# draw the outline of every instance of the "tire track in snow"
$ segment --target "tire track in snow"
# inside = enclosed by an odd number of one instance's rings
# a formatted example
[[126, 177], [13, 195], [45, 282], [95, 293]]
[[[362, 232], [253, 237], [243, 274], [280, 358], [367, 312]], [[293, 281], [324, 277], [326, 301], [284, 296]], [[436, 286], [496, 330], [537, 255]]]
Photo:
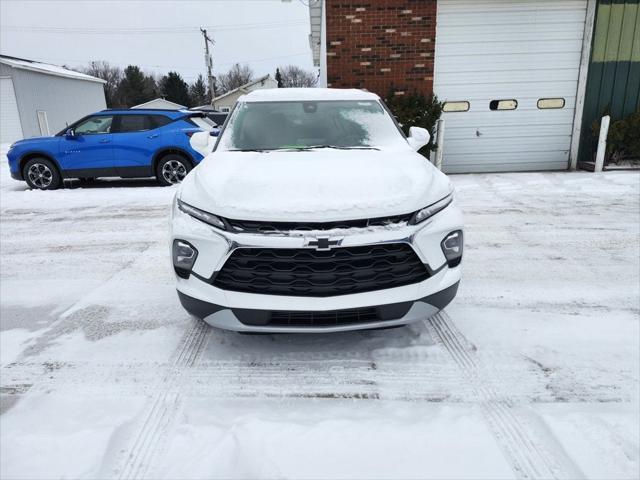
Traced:
[[[477, 395], [483, 414], [492, 432], [509, 461], [517, 477], [525, 479], [544, 478], [565, 479], [584, 478], [584, 475], [566, 454], [560, 444], [543, 425], [539, 425], [542, 421], [532, 412], [519, 415], [512, 401], [504, 398], [495, 390], [493, 380], [476, 356], [475, 349], [455, 326], [446, 312], [442, 311], [425, 321], [432, 331], [434, 340], [438, 341], [448, 352], [463, 373]], [[553, 446], [553, 452], [548, 448]]]
[[169, 429], [181, 404], [181, 394], [176, 390], [176, 385], [184, 368], [193, 367], [201, 353], [212, 329], [204, 322], [198, 319], [192, 318], [192, 325], [185, 334], [178, 348], [174, 354], [168, 371], [159, 383], [158, 391], [143, 417], [140, 428], [122, 466], [116, 473], [120, 479], [145, 478], [148, 470], [157, 454], [163, 450], [164, 443], [167, 439], [166, 433]]

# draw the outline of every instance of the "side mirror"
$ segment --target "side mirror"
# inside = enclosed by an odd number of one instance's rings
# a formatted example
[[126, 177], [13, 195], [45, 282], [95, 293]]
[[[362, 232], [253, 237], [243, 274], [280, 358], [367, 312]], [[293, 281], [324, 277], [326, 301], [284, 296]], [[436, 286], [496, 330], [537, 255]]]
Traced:
[[410, 127], [409, 131], [409, 135], [407, 138], [409, 145], [416, 151], [420, 150], [423, 147], [428, 144], [430, 140], [430, 136], [429, 131], [425, 129], [420, 127]]
[[216, 137], [220, 135], [220, 130], [218, 128], [215, 128], [210, 132], [210, 136]]
[[68, 128], [65, 133], [65, 137], [68, 139], [72, 139], [76, 137], [76, 136], [75, 132], [73, 128]]

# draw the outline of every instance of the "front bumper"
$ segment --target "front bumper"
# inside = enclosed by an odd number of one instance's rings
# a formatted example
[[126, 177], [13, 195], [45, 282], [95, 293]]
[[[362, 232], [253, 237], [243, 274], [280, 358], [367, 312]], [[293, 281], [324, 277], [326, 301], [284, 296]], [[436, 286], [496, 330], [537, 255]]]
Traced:
[[[385, 328], [404, 325], [428, 318], [442, 309], [452, 301], [457, 292], [459, 281], [443, 290], [418, 300], [410, 302], [403, 302], [409, 305], [397, 304], [406, 307], [407, 311], [401, 317], [374, 321], [335, 325], [314, 326], [310, 325], [285, 326], [259, 325], [243, 323], [240, 319], [247, 316], [247, 310], [241, 309], [232, 309], [206, 302], [189, 296], [179, 291], [178, 296], [183, 307], [192, 315], [203, 320], [211, 326], [227, 330], [246, 332], [287, 333], [329, 333], [345, 331]], [[264, 311], [252, 310], [259, 316]]]
[[[431, 273], [427, 279], [418, 283], [380, 290], [324, 297], [270, 295], [223, 290], [214, 286], [211, 280], [237, 248], [308, 248], [308, 239], [313, 233], [280, 235], [270, 234], [263, 235], [222, 231], [197, 220], [174, 207], [172, 211], [172, 228], [171, 243], [176, 239], [187, 241], [199, 251], [190, 276], [186, 279], [177, 277], [177, 291], [186, 310], [214, 326], [235, 331], [286, 332], [328, 332], [386, 327], [405, 324], [431, 316], [448, 304], [455, 295], [461, 272], [461, 266], [449, 268], [440, 244], [446, 235], [455, 230], [462, 230], [462, 215], [455, 202], [420, 225], [397, 225], [386, 227], [323, 232], [322, 236], [343, 235], [341, 247], [396, 243], [409, 244]], [[328, 312], [376, 306], [407, 303], [411, 304], [405, 315], [395, 319], [330, 326], [272, 326], [248, 325], [239, 320], [234, 311], [251, 311]], [[449, 298], [443, 303], [440, 298]]]

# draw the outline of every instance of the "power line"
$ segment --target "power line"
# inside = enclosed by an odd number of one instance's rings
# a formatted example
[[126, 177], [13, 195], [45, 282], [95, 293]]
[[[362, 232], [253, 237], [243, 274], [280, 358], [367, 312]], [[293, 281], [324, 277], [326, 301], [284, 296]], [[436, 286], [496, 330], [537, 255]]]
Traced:
[[[126, 62], [118, 62], [105, 60], [109, 63], [120, 66], [136, 65], [143, 68], [155, 68], [174, 69], [198, 71], [202, 71], [201, 67], [173, 65], [153, 64], [141, 64], [134, 61]], [[257, 63], [265, 61], [273, 60], [296, 57], [306, 55], [310, 55], [310, 52], [301, 52], [292, 54], [254, 59], [239, 60], [230, 62], [220, 63], [216, 63], [217, 67], [224, 66], [230, 66], [239, 63]], [[88, 63], [93, 61], [97, 61], [100, 59], [76, 59], [56, 57], [39, 57], [30, 59], [44, 63], [51, 62], [57, 62], [68, 63], [72, 62], [77, 63]]]
[[[87, 35], [109, 35], [116, 34], [139, 35], [176, 34], [181, 34], [198, 33], [201, 27], [197, 26], [163, 27], [69, 27], [43, 26], [8, 25], [1, 25], [0, 28], [5, 31], [36, 33]], [[282, 28], [288, 26], [297, 26], [308, 25], [307, 21], [296, 21], [294, 22], [247, 23], [243, 24], [230, 24], [214, 26], [208, 26], [202, 27], [216, 32], [223, 31], [229, 31]]]

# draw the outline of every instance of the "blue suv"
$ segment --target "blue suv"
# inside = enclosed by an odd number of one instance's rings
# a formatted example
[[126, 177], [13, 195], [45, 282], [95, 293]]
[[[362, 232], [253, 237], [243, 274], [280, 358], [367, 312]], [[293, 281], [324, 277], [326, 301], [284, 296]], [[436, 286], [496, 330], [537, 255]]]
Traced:
[[121, 177], [126, 178], [155, 176], [160, 184], [167, 185], [179, 183], [193, 167], [203, 159], [203, 155], [194, 149], [189, 141], [195, 132], [208, 131], [213, 135], [218, 133], [215, 125], [200, 112], [185, 111], [128, 109], [118, 110], [111, 109], [95, 113], [79, 120], [54, 136], [25, 139], [15, 142], [7, 153], [11, 174], [14, 179], [23, 180], [32, 188], [47, 190], [58, 188], [66, 178], [94, 179], [98, 177]]

